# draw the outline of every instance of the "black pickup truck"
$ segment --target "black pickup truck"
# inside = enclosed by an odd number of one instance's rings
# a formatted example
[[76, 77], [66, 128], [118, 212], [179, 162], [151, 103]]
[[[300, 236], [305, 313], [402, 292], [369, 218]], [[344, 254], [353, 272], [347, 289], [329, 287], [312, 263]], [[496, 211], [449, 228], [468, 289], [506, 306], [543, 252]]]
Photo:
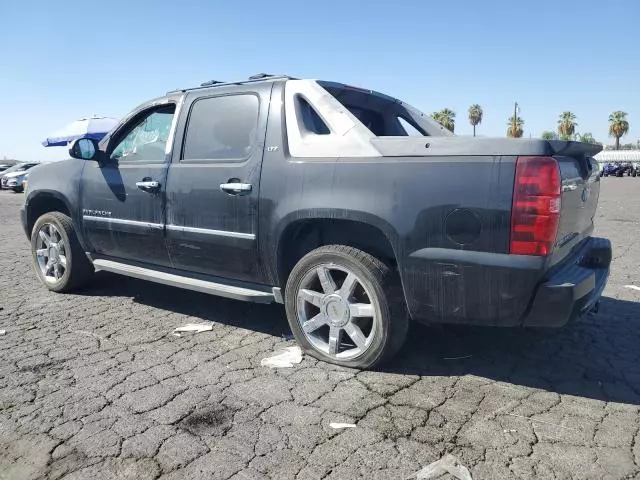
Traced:
[[21, 218], [32, 249], [37, 275], [48, 289], [62, 293], [84, 285], [96, 269], [241, 300], [284, 303], [290, 327], [304, 351], [322, 360], [365, 369], [390, 358], [404, 343], [409, 320], [477, 325], [559, 327], [595, 308], [607, 281], [611, 256], [610, 241], [592, 236], [601, 180], [593, 157], [602, 147], [582, 143], [525, 139], [457, 137], [414, 108], [387, 95], [338, 83], [261, 75], [243, 82], [208, 82], [197, 88], [174, 91], [139, 106], [100, 142], [80, 138], [70, 148], [72, 159], [32, 169]]

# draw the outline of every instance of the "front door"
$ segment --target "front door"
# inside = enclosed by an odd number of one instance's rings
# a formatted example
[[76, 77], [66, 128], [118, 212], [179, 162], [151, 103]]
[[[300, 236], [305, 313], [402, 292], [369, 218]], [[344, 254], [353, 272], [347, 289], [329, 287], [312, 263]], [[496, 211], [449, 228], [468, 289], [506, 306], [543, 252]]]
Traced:
[[84, 234], [94, 254], [170, 267], [169, 257], [164, 238], [164, 197], [166, 174], [171, 146], [167, 147], [176, 105], [169, 102], [135, 112], [130, 121], [117, 130], [112, 138], [101, 144], [105, 151], [106, 160], [101, 163], [88, 161], [82, 173], [81, 198]]
[[177, 268], [236, 280], [260, 283], [263, 279], [257, 253], [257, 219], [260, 176], [271, 84], [253, 86], [251, 91], [247, 92], [247, 85], [242, 86], [242, 91], [236, 94], [231, 86], [216, 95], [205, 96], [197, 91], [187, 95], [184, 107], [189, 114], [181, 115], [176, 135], [176, 145], [182, 145], [182, 151], [175, 150], [167, 181], [167, 242], [173, 264]]

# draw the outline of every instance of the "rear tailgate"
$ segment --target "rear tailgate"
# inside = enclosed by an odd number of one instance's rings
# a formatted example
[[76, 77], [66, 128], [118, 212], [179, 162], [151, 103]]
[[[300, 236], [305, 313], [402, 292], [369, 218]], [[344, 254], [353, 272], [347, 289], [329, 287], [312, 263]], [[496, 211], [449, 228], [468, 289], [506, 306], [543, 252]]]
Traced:
[[595, 215], [600, 191], [600, 179], [598, 166], [593, 156], [603, 148], [599, 145], [594, 145], [576, 142], [549, 141], [554, 156], [559, 164], [562, 184], [561, 209], [555, 247], [550, 259], [550, 266], [559, 263], [565, 258], [587, 237], [593, 232]]

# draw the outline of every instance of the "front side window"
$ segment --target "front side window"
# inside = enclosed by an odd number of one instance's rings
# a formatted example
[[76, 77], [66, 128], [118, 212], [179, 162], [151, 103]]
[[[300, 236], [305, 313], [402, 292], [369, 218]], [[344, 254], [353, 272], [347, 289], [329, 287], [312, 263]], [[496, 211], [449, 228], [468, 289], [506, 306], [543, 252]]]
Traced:
[[225, 160], [241, 160], [249, 157], [256, 140], [259, 109], [259, 99], [253, 94], [239, 94], [217, 97], [203, 98], [195, 101], [191, 109], [185, 136], [182, 161]]
[[118, 142], [111, 154], [111, 158], [119, 161], [148, 162], [163, 162], [165, 158], [165, 151], [175, 111], [175, 105], [169, 104], [149, 111], [134, 121], [127, 133]]

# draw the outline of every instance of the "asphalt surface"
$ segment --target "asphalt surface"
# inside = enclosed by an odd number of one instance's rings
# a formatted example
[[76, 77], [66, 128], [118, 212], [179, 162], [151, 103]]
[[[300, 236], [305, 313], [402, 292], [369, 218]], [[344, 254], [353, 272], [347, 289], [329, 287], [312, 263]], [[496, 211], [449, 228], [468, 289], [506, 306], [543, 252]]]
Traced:
[[[38, 283], [32, 269], [28, 245], [19, 225], [18, 210], [23, 195], [0, 193], [0, 328], [7, 332], [0, 336], [0, 479], [267, 479], [403, 479], [450, 452], [471, 471], [474, 479], [529, 478], [640, 478], [640, 293], [624, 285], [640, 283], [640, 179], [607, 178], [603, 179], [596, 233], [613, 240], [615, 261], [599, 314], [565, 328], [548, 332], [455, 327], [436, 328], [412, 327], [410, 340], [400, 356], [381, 371], [360, 372], [328, 365], [307, 357], [295, 368], [274, 370], [259, 366], [261, 359], [294, 342], [282, 338], [289, 331], [282, 307], [245, 304], [104, 273], [97, 274], [92, 287], [71, 296], [50, 293]], [[170, 334], [175, 327], [194, 322], [212, 322], [213, 331], [178, 338]], [[355, 423], [358, 427], [334, 431], [329, 422]]]

